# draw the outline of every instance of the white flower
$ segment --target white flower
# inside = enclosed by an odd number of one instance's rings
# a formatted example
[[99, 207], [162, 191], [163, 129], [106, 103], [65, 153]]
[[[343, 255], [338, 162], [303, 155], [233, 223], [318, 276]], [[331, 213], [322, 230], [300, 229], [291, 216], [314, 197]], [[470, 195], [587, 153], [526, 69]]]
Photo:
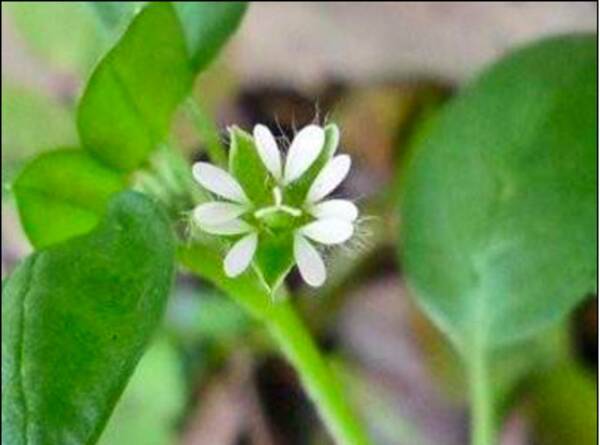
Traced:
[[208, 163], [200, 162], [194, 164], [192, 171], [194, 178], [207, 190], [217, 195], [230, 200], [234, 202], [215, 201], [198, 205], [193, 212], [193, 217], [197, 224], [209, 234], [230, 236], [235, 235], [246, 235], [235, 243], [228, 253], [224, 261], [224, 268], [227, 276], [234, 277], [240, 274], [250, 265], [257, 247], [258, 236], [254, 228], [240, 217], [252, 207], [241, 186], [229, 173]]
[[282, 172], [280, 155], [275, 139], [270, 131], [266, 126], [260, 124], [255, 126], [253, 133], [256, 145], [259, 155], [265, 166], [277, 181], [281, 181], [282, 185], [287, 185], [293, 182], [303, 175], [318, 157], [323, 147], [325, 140], [324, 130], [320, 127], [316, 125], [308, 125], [298, 132], [291, 144], [288, 152], [284, 171]]
[[[242, 237], [232, 245], [224, 260], [224, 269], [227, 276], [234, 277], [244, 272], [252, 262], [259, 245], [260, 225], [255, 223], [272, 214], [284, 213], [305, 221], [307, 216], [312, 220], [300, 226], [289, 226], [293, 237], [293, 256], [302, 277], [309, 285], [317, 287], [323, 284], [326, 278], [326, 269], [323, 260], [312, 242], [328, 245], [340, 244], [351, 238], [354, 232], [354, 223], [358, 216], [358, 209], [351, 201], [340, 199], [323, 200], [336, 189], [349, 173], [352, 159], [347, 155], [338, 155], [328, 160], [310, 186], [302, 204], [295, 207], [284, 203], [285, 190], [305, 174], [320, 156], [325, 142], [325, 131], [317, 125], [308, 125], [298, 132], [290, 146], [284, 166], [277, 143], [269, 129], [263, 125], [255, 125], [253, 132], [254, 141], [260, 159], [273, 179], [273, 205], [256, 208], [235, 178], [227, 172], [210, 164], [201, 162], [193, 166], [194, 177], [205, 189], [226, 200], [204, 203], [194, 208], [193, 217], [199, 227], [210, 234]], [[332, 144], [334, 151], [337, 146], [339, 135], [335, 127]]]

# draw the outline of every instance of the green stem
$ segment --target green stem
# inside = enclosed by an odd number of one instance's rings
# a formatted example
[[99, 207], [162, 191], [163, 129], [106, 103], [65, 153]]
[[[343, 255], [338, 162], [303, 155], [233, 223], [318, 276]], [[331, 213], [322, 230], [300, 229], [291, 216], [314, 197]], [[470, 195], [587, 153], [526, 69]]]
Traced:
[[338, 444], [357, 445], [370, 443], [366, 433], [347, 402], [347, 398], [340, 384], [329, 365], [320, 354], [311, 336], [293, 308], [289, 303], [276, 303], [278, 310], [273, 311], [271, 319], [267, 321], [267, 327], [287, 358], [298, 372], [304, 387], [317, 408], [321, 417]]
[[337, 443], [341, 445], [367, 445], [371, 443], [358, 417], [348, 403], [348, 399], [333, 371], [318, 350], [308, 330], [287, 298], [283, 299], [278, 297], [279, 302], [273, 302], [271, 296], [252, 274], [245, 274], [235, 279], [229, 279], [224, 276], [222, 265], [222, 254], [205, 246], [180, 246], [179, 258], [183, 264], [196, 274], [211, 281], [219, 287], [264, 324], [286, 357], [296, 370], [306, 391], [315, 404], [322, 419]]
[[493, 395], [491, 386], [487, 356], [483, 348], [476, 347], [469, 359], [469, 373], [470, 395], [471, 417], [471, 445], [493, 445], [495, 442], [495, 435], [493, 405]]
[[195, 126], [205, 147], [206, 151], [212, 162], [222, 167], [227, 167], [227, 157], [225, 148], [221, 142], [219, 131], [214, 121], [200, 103], [195, 99], [191, 97], [186, 101], [186, 107], [188, 114]]

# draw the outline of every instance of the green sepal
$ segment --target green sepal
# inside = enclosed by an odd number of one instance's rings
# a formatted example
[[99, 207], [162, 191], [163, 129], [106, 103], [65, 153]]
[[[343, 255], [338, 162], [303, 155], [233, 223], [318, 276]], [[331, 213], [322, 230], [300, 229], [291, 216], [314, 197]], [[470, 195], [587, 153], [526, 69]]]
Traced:
[[230, 127], [230, 138], [229, 171], [235, 177], [242, 187], [248, 197], [256, 207], [262, 207], [274, 204], [272, 191], [276, 184], [261, 159], [258, 153], [252, 136], [246, 132], [237, 127]]
[[273, 295], [285, 278], [294, 264], [293, 249], [293, 235], [289, 232], [284, 233], [264, 233], [259, 236], [259, 242], [254, 263], [261, 280]]

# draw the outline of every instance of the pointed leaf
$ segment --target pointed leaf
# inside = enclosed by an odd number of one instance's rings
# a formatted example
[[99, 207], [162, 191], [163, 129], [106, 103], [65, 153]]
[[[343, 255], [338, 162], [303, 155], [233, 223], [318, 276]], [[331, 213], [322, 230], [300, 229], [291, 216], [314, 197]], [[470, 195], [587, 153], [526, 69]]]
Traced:
[[178, 19], [171, 5], [167, 3], [153, 3], [144, 8], [133, 20], [118, 43], [103, 59], [93, 73], [81, 100], [78, 111], [78, 128], [83, 145], [109, 164], [122, 170], [131, 170], [139, 166], [164, 138], [169, 130], [172, 114], [191, 88], [193, 73], [190, 67], [183, 33]]

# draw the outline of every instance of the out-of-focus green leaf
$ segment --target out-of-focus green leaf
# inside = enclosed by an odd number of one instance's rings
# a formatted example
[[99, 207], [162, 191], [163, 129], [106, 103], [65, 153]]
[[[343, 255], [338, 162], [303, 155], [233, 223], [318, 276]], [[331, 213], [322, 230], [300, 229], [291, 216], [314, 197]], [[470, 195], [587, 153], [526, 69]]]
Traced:
[[597, 66], [595, 36], [579, 35], [551, 39], [517, 51], [496, 64], [445, 108], [417, 147], [406, 172], [402, 213], [403, 258], [409, 281], [423, 307], [464, 353], [476, 342], [488, 349], [527, 337], [560, 320], [595, 287], [596, 277], [597, 156], [596, 73]]
[[594, 377], [583, 369], [572, 363], [565, 363], [551, 370], [540, 373], [528, 382], [528, 387], [531, 391], [531, 412], [535, 427], [537, 442], [541, 445], [561, 445], [566, 444], [593, 445], [597, 443], [597, 415], [598, 411], [596, 382]]
[[45, 150], [61, 146], [71, 146], [76, 145], [78, 140], [72, 114], [66, 106], [55, 99], [36, 91], [3, 83], [2, 88], [2, 110], [1, 114], [2, 138], [2, 162], [9, 162], [22, 161]]
[[161, 317], [172, 279], [174, 268], [174, 239], [167, 218], [152, 201], [138, 193], [126, 192], [112, 200], [102, 224], [93, 233], [32, 254], [19, 266], [3, 286], [2, 307], [2, 419], [3, 443], [14, 445], [27, 444], [93, 444], [98, 437]]
[[135, 12], [141, 8], [145, 2], [137, 1], [120, 1], [106, 2], [90, 1], [86, 3], [94, 12], [105, 28], [112, 33], [126, 26], [130, 19], [134, 16]]
[[82, 150], [56, 150], [41, 155], [28, 164], [16, 179], [13, 186], [22, 225], [29, 239], [35, 247], [41, 248], [87, 232], [93, 229], [104, 212], [106, 204], [113, 194], [124, 189], [125, 182], [123, 177], [99, 162]]
[[195, 289], [193, 293], [178, 291], [176, 296], [171, 299], [167, 312], [167, 328], [179, 337], [189, 339], [206, 339], [220, 341], [242, 335], [249, 325], [249, 319], [239, 306], [215, 290], [203, 290], [199, 292]]
[[184, 31], [188, 50], [194, 69], [198, 71], [206, 67], [215, 57], [231, 35], [238, 27], [247, 8], [247, 2], [173, 2]]
[[56, 99], [35, 91], [3, 82], [2, 87], [2, 193], [3, 200], [10, 192], [12, 183], [25, 162], [35, 155], [58, 146], [72, 146], [77, 144], [78, 140], [72, 114], [65, 104], [61, 104]]
[[9, 8], [14, 23], [32, 49], [42, 56], [57, 68], [85, 76], [102, 51], [102, 40], [94, 17], [90, 10], [81, 2], [14, 2], [1, 6]]
[[83, 145], [108, 164], [123, 170], [132, 170], [139, 166], [164, 138], [169, 129], [173, 112], [188, 92], [192, 83], [192, 74], [180, 25], [173, 8], [167, 3], [153, 3], [144, 8], [133, 20], [123, 36], [116, 45], [103, 59], [92, 75], [80, 103], [78, 113], [78, 128]]
[[140, 361], [100, 438], [99, 445], [143, 444], [148, 445], [167, 445], [176, 443], [176, 424], [185, 404], [184, 389], [178, 365], [178, 357], [175, 350], [167, 340], [159, 337], [148, 349]]

